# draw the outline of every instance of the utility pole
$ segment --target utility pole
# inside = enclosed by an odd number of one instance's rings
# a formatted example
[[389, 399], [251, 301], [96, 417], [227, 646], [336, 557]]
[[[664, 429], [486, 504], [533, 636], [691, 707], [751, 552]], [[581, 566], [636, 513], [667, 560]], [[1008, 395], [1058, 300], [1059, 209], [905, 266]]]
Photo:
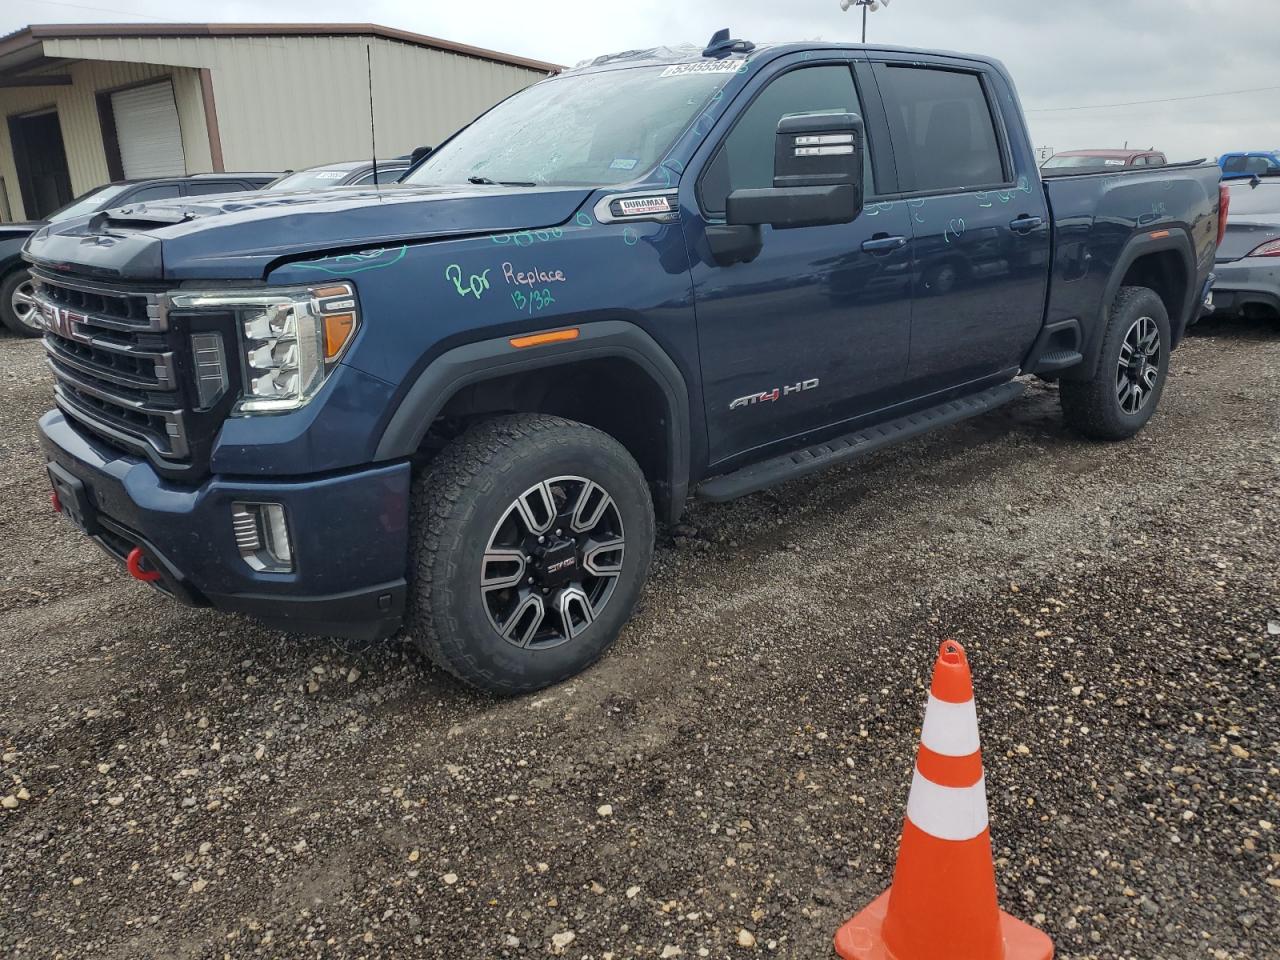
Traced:
[[866, 43], [868, 13], [873, 12], [883, 7], [887, 8], [891, 0], [840, 0], [841, 9], [846, 12], [852, 7], [861, 7], [862, 21], [862, 44]]

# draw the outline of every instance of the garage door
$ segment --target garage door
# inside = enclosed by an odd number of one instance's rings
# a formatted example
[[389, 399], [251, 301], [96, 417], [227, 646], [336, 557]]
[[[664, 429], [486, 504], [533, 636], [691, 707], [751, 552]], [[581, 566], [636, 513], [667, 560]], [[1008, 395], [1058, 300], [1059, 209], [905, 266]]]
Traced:
[[186, 169], [178, 115], [171, 82], [167, 81], [113, 93], [111, 101], [124, 178], [134, 179], [185, 175]]

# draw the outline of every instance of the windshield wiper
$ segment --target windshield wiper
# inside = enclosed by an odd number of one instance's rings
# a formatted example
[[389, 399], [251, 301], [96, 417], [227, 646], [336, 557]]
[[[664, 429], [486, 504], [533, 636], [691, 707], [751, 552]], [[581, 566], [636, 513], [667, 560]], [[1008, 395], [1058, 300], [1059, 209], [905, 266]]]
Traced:
[[467, 178], [468, 182], [477, 185], [499, 185], [510, 186], [533, 187], [537, 185], [533, 182], [513, 181], [495, 181], [487, 177], [474, 175]]

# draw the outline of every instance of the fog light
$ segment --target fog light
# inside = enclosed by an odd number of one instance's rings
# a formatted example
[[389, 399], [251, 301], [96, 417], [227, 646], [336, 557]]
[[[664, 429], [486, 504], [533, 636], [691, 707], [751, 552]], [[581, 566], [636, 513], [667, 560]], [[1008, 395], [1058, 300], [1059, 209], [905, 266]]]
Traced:
[[291, 541], [284, 506], [278, 503], [255, 503], [237, 502], [232, 504], [232, 521], [234, 537], [242, 559], [254, 570], [265, 572], [290, 572], [293, 568]]

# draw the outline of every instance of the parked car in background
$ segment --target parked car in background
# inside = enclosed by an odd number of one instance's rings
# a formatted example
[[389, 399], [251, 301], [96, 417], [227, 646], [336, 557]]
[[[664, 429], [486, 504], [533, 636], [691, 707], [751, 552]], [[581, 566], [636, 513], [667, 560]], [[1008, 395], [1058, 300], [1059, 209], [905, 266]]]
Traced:
[[1223, 179], [1241, 178], [1256, 175], [1264, 175], [1272, 171], [1280, 171], [1280, 151], [1250, 151], [1226, 153], [1217, 158], [1222, 171]]
[[1217, 250], [1214, 272], [1216, 279], [1208, 308], [1213, 314], [1280, 317], [1280, 168], [1262, 176], [1228, 181], [1229, 212], [1224, 237]]
[[1117, 150], [1099, 149], [1088, 150], [1064, 151], [1053, 155], [1040, 166], [1046, 170], [1097, 168], [1101, 169], [1110, 168], [1165, 166], [1168, 161], [1163, 153], [1152, 150]]
[[94, 188], [53, 213], [46, 220], [0, 224], [0, 322], [10, 330], [24, 336], [39, 336], [42, 331], [34, 315], [33, 291], [26, 265], [20, 254], [26, 239], [44, 224], [66, 220], [137, 202], [166, 200], [258, 190], [280, 175], [272, 172], [198, 174], [177, 178], [119, 181]]
[[323, 189], [344, 186], [361, 186], [396, 182], [411, 165], [411, 157], [405, 157], [376, 162], [376, 172], [372, 160], [339, 162], [317, 166], [285, 174], [265, 188], [271, 192]]

